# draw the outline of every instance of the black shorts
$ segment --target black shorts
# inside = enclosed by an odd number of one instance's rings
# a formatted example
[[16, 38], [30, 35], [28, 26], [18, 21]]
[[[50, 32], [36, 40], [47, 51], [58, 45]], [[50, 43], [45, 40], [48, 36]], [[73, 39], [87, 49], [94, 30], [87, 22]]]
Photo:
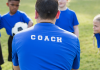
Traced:
[[13, 36], [9, 36], [8, 43], [8, 61], [12, 61], [12, 44]]
[[0, 64], [1, 66], [4, 62], [2, 54], [1, 43], [0, 44]]

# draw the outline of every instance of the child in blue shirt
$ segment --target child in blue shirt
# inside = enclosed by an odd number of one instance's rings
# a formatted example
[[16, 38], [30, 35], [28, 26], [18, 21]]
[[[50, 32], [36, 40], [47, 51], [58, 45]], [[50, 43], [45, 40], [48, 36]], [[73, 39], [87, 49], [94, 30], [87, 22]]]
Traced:
[[[4, 62], [2, 54], [1, 43], [0, 44], [0, 70], [2, 69], [1, 66]], [[1, 22], [1, 14], [0, 16], [0, 24]], [[1, 38], [1, 34], [0, 32], [0, 36]]]
[[98, 53], [100, 50], [100, 14], [96, 16], [95, 16], [93, 20], [93, 26], [94, 34], [97, 40], [97, 45], [99, 49]]
[[75, 34], [75, 36], [76, 34], [78, 38], [79, 35], [79, 31], [78, 27], [79, 23], [77, 19], [77, 17], [74, 11], [73, 11], [66, 7], [66, 5], [68, 1], [69, 0], [58, 0], [59, 5], [60, 15], [59, 19], [57, 19], [55, 24], [60, 27], [66, 30]]
[[12, 38], [13, 40], [12, 31], [11, 33], [12, 29], [17, 22], [23, 22], [28, 24], [28, 28], [29, 27], [33, 26], [33, 23], [29, 17], [23, 12], [18, 10], [19, 6], [20, 0], [8, 0], [8, 2], [6, 3], [9, 8], [10, 11], [6, 14], [2, 16], [1, 24], [0, 25], [0, 29], [5, 28], [8, 35], [9, 35], [8, 44], [8, 53], [9, 51], [8, 61], [12, 61]]

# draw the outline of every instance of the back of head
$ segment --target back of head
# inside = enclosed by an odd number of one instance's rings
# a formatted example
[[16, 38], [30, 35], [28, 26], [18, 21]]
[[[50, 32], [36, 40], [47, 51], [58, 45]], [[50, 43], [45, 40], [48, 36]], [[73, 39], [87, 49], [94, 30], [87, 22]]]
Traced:
[[19, 1], [20, 3], [20, 0], [8, 0], [8, 2], [13, 1]]
[[58, 11], [58, 0], [37, 0], [36, 3], [35, 8], [36, 6], [36, 11], [37, 11], [41, 19], [54, 19]]
[[98, 14], [98, 15], [94, 17], [93, 22], [95, 20], [100, 22], [100, 14]]

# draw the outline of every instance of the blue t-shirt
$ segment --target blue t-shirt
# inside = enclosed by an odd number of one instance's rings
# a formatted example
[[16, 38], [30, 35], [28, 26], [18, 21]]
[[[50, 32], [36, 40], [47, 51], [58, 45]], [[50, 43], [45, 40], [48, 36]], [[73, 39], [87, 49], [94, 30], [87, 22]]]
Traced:
[[97, 47], [100, 48], [100, 34], [98, 33], [96, 34], [95, 35], [95, 36], [97, 40]]
[[78, 38], [74, 34], [62, 29], [55, 25], [51, 23], [38, 23], [35, 25], [34, 26], [22, 31], [15, 35], [12, 43], [12, 61], [14, 65], [14, 66], [18, 66], [19, 64], [20, 70], [71, 70], [72, 68], [74, 69], [78, 69], [80, 65], [80, 47]]
[[23, 22], [29, 24], [27, 23], [31, 20], [30, 19], [25, 13], [18, 10], [14, 15], [10, 15], [9, 12], [7, 14], [3, 15], [1, 19], [3, 20], [1, 20], [0, 29], [3, 28], [5, 28], [7, 33], [7, 34], [12, 36], [12, 32], [11, 34], [12, 30], [13, 26], [14, 28], [15, 23], [19, 22]]
[[55, 24], [60, 27], [70, 32], [74, 32], [74, 30], [73, 26], [80, 24], [79, 23], [77, 19], [77, 17], [74, 11], [73, 11], [68, 8], [64, 11], [60, 11], [60, 14], [59, 19], [57, 19]]

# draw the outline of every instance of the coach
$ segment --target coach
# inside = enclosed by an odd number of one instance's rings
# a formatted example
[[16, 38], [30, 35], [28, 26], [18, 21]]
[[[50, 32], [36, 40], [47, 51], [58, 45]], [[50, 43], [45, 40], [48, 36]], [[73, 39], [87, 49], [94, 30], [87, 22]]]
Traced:
[[37, 21], [37, 24], [32, 27], [31, 27], [26, 30], [22, 31], [14, 36], [13, 42], [12, 45], [12, 58], [14, 70], [72, 70], [78, 70], [80, 65], [80, 48], [79, 41], [76, 35], [73, 34], [67, 31], [66, 31], [55, 25], [54, 25], [57, 18], [59, 18], [60, 12], [58, 10], [58, 1], [56, 0], [37, 0], [35, 5], [36, 7], [35, 17]]

